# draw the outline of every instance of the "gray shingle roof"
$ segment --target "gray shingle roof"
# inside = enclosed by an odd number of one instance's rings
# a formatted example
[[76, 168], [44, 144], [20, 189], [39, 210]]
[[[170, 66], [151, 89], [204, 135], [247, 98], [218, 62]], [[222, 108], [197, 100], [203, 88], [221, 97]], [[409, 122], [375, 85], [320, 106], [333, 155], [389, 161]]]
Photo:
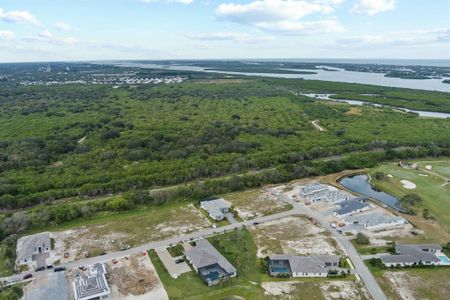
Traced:
[[292, 273], [322, 273], [327, 272], [331, 268], [324, 265], [327, 263], [332, 263], [339, 264], [339, 257], [334, 255], [314, 256], [308, 256], [286, 255], [273, 255], [268, 258], [271, 260], [288, 260]]
[[383, 262], [386, 263], [419, 263], [420, 261], [420, 260], [410, 255], [385, 255], [380, 257]]
[[50, 232], [43, 232], [36, 234], [22, 237], [18, 240], [17, 247], [17, 256], [16, 260], [30, 259], [32, 257], [34, 250], [36, 246], [42, 246], [50, 249], [51, 245], [50, 238]]
[[361, 197], [360, 197], [345, 201], [340, 203], [340, 209], [336, 210], [335, 213], [339, 215], [343, 215], [348, 214], [354, 211], [362, 209], [370, 206], [368, 203], [364, 202], [367, 198]]
[[440, 262], [440, 259], [433, 253], [424, 250], [442, 250], [442, 247], [436, 244], [401, 244], [396, 246], [396, 253], [399, 255], [391, 255], [381, 256], [382, 261], [386, 263], [408, 263], [431, 262]]
[[438, 245], [429, 245], [423, 244], [419, 245], [407, 244], [401, 244], [396, 246], [396, 251], [398, 254], [405, 255], [409, 255], [413, 256], [421, 261], [424, 261], [439, 262], [440, 260], [436, 255], [430, 252], [425, 252], [424, 249], [426, 249], [441, 250], [442, 248]]
[[198, 269], [212, 265], [216, 263], [228, 273], [236, 273], [236, 268], [224, 257], [205, 239], [200, 240], [196, 241], [196, 246], [190, 249], [185, 252], [186, 257], [190, 260], [193, 265]]

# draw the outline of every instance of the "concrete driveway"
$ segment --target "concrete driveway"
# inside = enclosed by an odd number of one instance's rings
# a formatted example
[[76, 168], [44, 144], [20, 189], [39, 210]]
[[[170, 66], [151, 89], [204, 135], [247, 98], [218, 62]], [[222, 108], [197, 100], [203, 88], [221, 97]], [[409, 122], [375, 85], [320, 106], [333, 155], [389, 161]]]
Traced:
[[186, 273], [191, 271], [190, 267], [188, 266], [186, 262], [182, 262], [178, 263], [174, 262], [178, 259], [183, 258], [183, 256], [176, 257], [172, 257], [166, 248], [159, 248], [161, 249], [156, 249], [155, 251], [161, 261], [164, 265], [167, 271], [168, 271], [172, 278], [176, 278], [181, 275], [181, 274]]

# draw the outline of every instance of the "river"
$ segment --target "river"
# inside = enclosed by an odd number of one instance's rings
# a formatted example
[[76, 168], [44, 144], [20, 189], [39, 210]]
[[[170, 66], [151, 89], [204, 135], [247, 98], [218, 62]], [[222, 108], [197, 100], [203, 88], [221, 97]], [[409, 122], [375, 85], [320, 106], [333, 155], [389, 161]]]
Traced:
[[131, 67], [150, 68], [191, 71], [206, 72], [227, 74], [238, 75], [253, 76], [300, 79], [318, 80], [351, 83], [367, 84], [394, 87], [416, 89], [434, 91], [438, 91], [450, 93], [450, 84], [442, 83], [443, 79], [422, 79], [420, 80], [385, 77], [383, 73], [375, 73], [348, 71], [341, 69], [337, 69], [337, 71], [327, 71], [322, 69], [308, 70], [299, 69], [296, 71], [313, 71], [318, 74], [296, 74], [258, 73], [238, 72], [209, 70], [202, 67], [195, 66], [166, 64], [167, 65], [148, 63], [126, 62], [112, 62], [111, 64], [118, 66]]

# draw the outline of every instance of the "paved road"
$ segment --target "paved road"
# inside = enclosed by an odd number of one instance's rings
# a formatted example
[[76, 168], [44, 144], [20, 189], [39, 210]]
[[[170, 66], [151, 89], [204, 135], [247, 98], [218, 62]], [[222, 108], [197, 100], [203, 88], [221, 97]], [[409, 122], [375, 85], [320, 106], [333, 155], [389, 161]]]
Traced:
[[[71, 262], [61, 265], [69, 269], [85, 266], [92, 264], [105, 262], [131, 255], [134, 255], [145, 252], [149, 250], [165, 247], [182, 242], [204, 238], [231, 231], [236, 228], [240, 228], [252, 225], [255, 223], [262, 223], [284, 218], [290, 216], [302, 214], [300, 207], [295, 207], [288, 211], [261, 217], [248, 221], [231, 224], [217, 228], [209, 228], [187, 234], [176, 236], [165, 240], [147, 243], [127, 250], [108, 253], [102, 256], [87, 258]], [[12, 276], [1, 278], [0, 281], [21, 280], [24, 274], [17, 274]], [[45, 276], [54, 271], [50, 269], [38, 272], [29, 272], [35, 277]]]
[[282, 194], [278, 195], [279, 199], [288, 203], [292, 205], [296, 211], [300, 213], [310, 217], [316, 220], [334, 236], [340, 246], [344, 250], [351, 260], [355, 268], [355, 273], [359, 275], [363, 281], [367, 289], [372, 296], [374, 300], [386, 300], [386, 297], [373, 276], [363, 261], [361, 257], [357, 252], [352, 244], [348, 238], [338, 233], [335, 229], [331, 227], [329, 222], [322, 216], [316, 213], [310, 209], [306, 206], [301, 205], [297, 202]]
[[[105, 262], [131, 255], [142, 253], [152, 249], [156, 249], [183, 242], [194, 240], [228, 232], [234, 229], [252, 225], [276, 220], [290, 216], [299, 215], [305, 215], [315, 219], [325, 228], [330, 231], [337, 241], [340, 246], [344, 250], [351, 260], [355, 268], [355, 273], [360, 276], [374, 300], [386, 300], [386, 297], [360, 256], [356, 251], [349, 239], [338, 233], [329, 223], [324, 217], [316, 213], [307, 207], [272, 189], [270, 191], [281, 200], [293, 206], [291, 210], [271, 215], [256, 218], [252, 220], [243, 222], [230, 224], [219, 228], [209, 228], [199, 231], [187, 234], [176, 236], [165, 240], [147, 243], [124, 251], [113, 252], [100, 256], [78, 260], [62, 265], [69, 269], [75, 268], [92, 264]], [[21, 280], [24, 274], [18, 274], [10, 277], [0, 278], [1, 281]], [[45, 276], [54, 271], [52, 269], [39, 272], [31, 272], [34, 277], [38, 277]]]

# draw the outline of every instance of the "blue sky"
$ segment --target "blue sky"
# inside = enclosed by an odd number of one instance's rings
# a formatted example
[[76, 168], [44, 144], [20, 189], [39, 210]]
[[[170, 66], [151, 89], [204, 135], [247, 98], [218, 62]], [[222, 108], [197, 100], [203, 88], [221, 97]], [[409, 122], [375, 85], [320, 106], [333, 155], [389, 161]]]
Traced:
[[17, 61], [127, 59], [184, 59], [233, 58], [409, 58], [450, 59], [450, 1], [446, 0], [209, 0], [6, 0], [0, 0], [0, 62]]

